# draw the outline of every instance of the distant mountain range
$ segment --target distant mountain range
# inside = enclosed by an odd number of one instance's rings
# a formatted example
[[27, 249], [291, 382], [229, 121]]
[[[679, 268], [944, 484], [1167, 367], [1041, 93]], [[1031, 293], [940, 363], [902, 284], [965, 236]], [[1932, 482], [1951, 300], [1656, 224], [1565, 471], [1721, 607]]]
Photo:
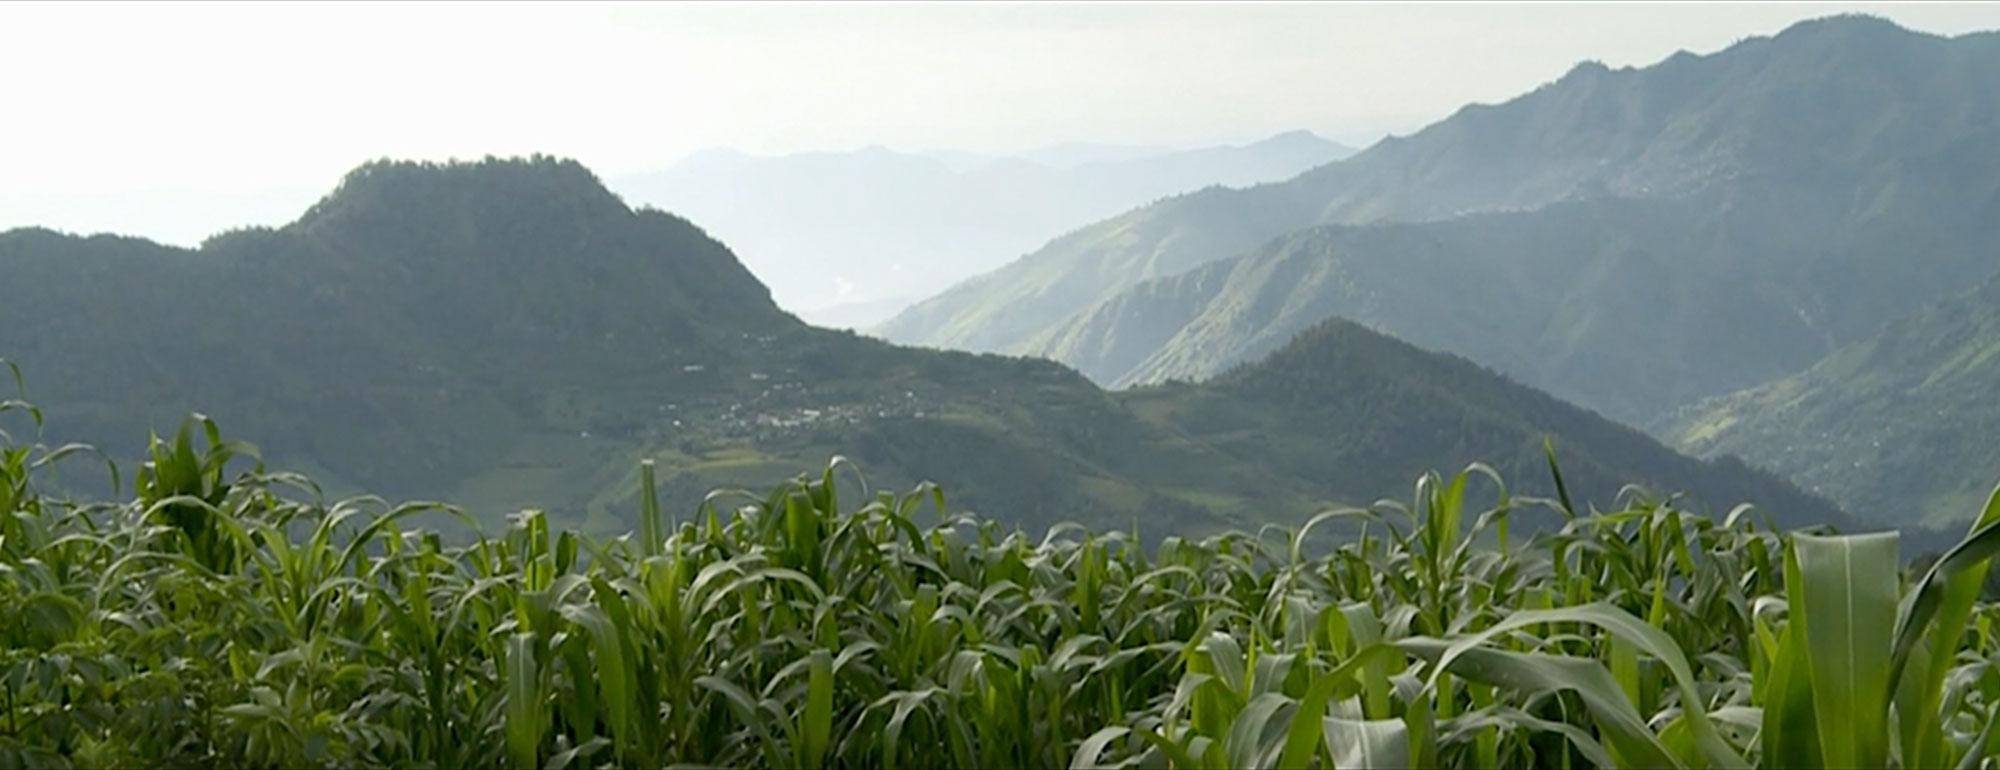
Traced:
[[2000, 269], [2000, 32], [1937, 38], [1865, 16], [1814, 20], [1704, 56], [1679, 53], [1649, 68], [1611, 70], [1593, 63], [1505, 104], [1468, 106], [1445, 121], [1280, 183], [1178, 196], [1081, 229], [1018, 261], [922, 302], [877, 329], [896, 342], [1051, 357], [1112, 388], [1208, 378], [1267, 355], [1327, 318], [1346, 318], [1428, 348], [1455, 353], [1708, 457], [1734, 454], [1782, 473], [1880, 525], [1943, 524], [1968, 517], [2000, 473], [1989, 394], [2000, 381], [1985, 352], [2000, 345], [2000, 328], [1987, 313], [2000, 289], [1960, 295]]
[[914, 300], [1024, 254], [1059, 234], [1162, 197], [1217, 185], [1240, 186], [1283, 179], [1353, 153], [1352, 149], [1301, 130], [1244, 145], [1181, 150], [1153, 147], [1070, 144], [1004, 157], [940, 151], [916, 153], [871, 147], [856, 151], [754, 156], [727, 150], [701, 152], [662, 172], [610, 179], [611, 186], [631, 201], [686, 215], [732, 246], [769, 287], [780, 305], [814, 323], [872, 327]]
[[1625, 481], [1689, 490], [1718, 507], [1754, 500], [1784, 523], [1852, 523], [1825, 501], [1735, 461], [1697, 462], [1644, 436], [1461, 360], [1420, 350], [1342, 321], [1317, 326], [1272, 357], [1207, 383], [1104, 392], [1070, 369], [1046, 361], [911, 349], [806, 325], [783, 311], [726, 247], [676, 215], [629, 208], [575, 162], [542, 158], [465, 164], [374, 163], [360, 168], [291, 225], [221, 234], [194, 251], [112, 236], [82, 238], [34, 228], [0, 233], [0, 355], [25, 368], [30, 398], [47, 408], [50, 440], [87, 439], [120, 458], [136, 457], [148, 427], [166, 432], [189, 410], [211, 414], [229, 434], [258, 442], [273, 467], [308, 471], [334, 496], [358, 491], [460, 502], [487, 516], [534, 504], [600, 532], [630, 528], [638, 458], [659, 461], [670, 511], [686, 515], [710, 489], [763, 482], [850, 456], [878, 488], [936, 479], [960, 505], [1034, 528], [1062, 520], [1180, 534], [1304, 517], [1327, 505], [1405, 496], [1419, 472], [1481, 460], [1500, 467], [1517, 493], [1551, 493], [1540, 443], [1553, 434], [1575, 495], [1607, 505]]
[[1932, 37], [1863, 16], [1803, 22], [1772, 38], [1752, 38], [1713, 55], [1678, 54], [1649, 68], [1612, 70], [1592, 63], [1506, 104], [1468, 106], [1444, 121], [1284, 182], [1175, 197], [1070, 233], [1027, 257], [926, 300], [878, 329], [885, 337], [904, 343], [1052, 357], [1113, 386], [1208, 376], [1268, 353], [1305, 327], [1339, 315], [1423, 345], [1453, 352], [1621, 420], [1643, 425], [1690, 403], [1802, 369], [1832, 350], [2000, 269], [2000, 217], [1993, 217], [2000, 164], [2000, 34]]

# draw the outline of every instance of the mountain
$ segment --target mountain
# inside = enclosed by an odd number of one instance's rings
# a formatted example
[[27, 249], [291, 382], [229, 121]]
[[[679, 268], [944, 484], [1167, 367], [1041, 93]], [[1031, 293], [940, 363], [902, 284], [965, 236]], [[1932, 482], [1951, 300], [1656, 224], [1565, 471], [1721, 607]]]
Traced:
[[[1072, 233], [1027, 257], [919, 304], [879, 329], [888, 339], [914, 344], [1048, 356], [1077, 366], [1107, 385], [1207, 376], [1273, 347], [1304, 326], [1336, 314], [1357, 318], [1398, 336], [1466, 356], [1620, 419], [1643, 423], [1682, 404], [1796, 370], [1905, 312], [2000, 270], [2000, 257], [1987, 247], [2000, 232], [1990, 213], [2000, 182], [1991, 172], [2000, 140], [2000, 33], [1937, 38], [1862, 16], [1803, 22], [1772, 38], [1752, 38], [1713, 55], [1678, 54], [1648, 68], [1612, 70], [1592, 63], [1504, 105], [1470, 105], [1444, 121], [1281, 183], [1179, 196]], [[1923, 270], [1906, 269], [1910, 254], [1923, 254]], [[1746, 320], [1718, 335], [1719, 320]]]
[[1803, 372], [1689, 408], [1665, 423], [1662, 432], [1682, 447], [1706, 455], [1735, 454], [1782, 473], [1876, 521], [1905, 521], [1919, 511], [1928, 525], [1959, 524], [1978, 512], [2000, 467], [2000, 407], [1992, 397], [2000, 391], [2000, 278], [1892, 324], [1872, 338], [1843, 347]]
[[[129, 447], [149, 424], [166, 431], [186, 411], [207, 410], [233, 432], [257, 436], [280, 458], [312, 459], [323, 476], [396, 495], [448, 492], [455, 481], [512, 464], [526, 470], [544, 449], [553, 457], [585, 431], [628, 433], [647, 415], [598, 409], [625, 399], [643, 400], [647, 411], [681, 393], [711, 388], [681, 368], [700, 364], [715, 372], [743, 367], [742, 335], [773, 335], [797, 326], [726, 250], [683, 220], [656, 212], [632, 213], [578, 164], [542, 160], [468, 165], [368, 164], [291, 225], [221, 234], [193, 251], [111, 236], [77, 237], [20, 229], [0, 237], [0, 262], [9, 278], [0, 348], [28, 370], [34, 393], [64, 427], [107, 447]], [[591, 372], [601, 398], [578, 398], [583, 372]]]
[[[753, 272], [770, 285], [779, 304], [812, 321], [826, 316], [815, 311], [926, 295], [1027, 252], [1053, 236], [1164, 196], [1215, 185], [1245, 185], [1285, 178], [1352, 153], [1351, 149], [1301, 130], [1245, 145], [1183, 150], [1066, 145], [1014, 157], [974, 160], [941, 153], [915, 154], [875, 146], [855, 151], [758, 157], [725, 150], [701, 152], [662, 172], [610, 180], [631, 201], [687, 215], [733, 246]], [[909, 303], [904, 300], [857, 322], [872, 327]]]
[[1553, 497], [1557, 492], [1548, 479], [1543, 438], [1554, 435], [1567, 487], [1603, 504], [1628, 480], [1663, 489], [1687, 490], [1703, 501], [1754, 500], [1779, 522], [1795, 523], [1840, 520], [1825, 503], [1731, 457], [1701, 462], [1678, 453], [1640, 432], [1520, 384], [1463, 358], [1426, 351], [1348, 321], [1332, 320], [1309, 328], [1261, 362], [1233, 369], [1202, 385], [1179, 382], [1121, 392], [1135, 412], [1237, 459], [1285, 478], [1308, 479], [1307, 494], [1352, 500], [1407, 497], [1408, 482], [1426, 467], [1458, 468], [1477, 461], [1494, 466], [1517, 494]]
[[[1153, 434], [1082, 377], [1049, 362], [907, 351], [854, 335], [810, 328], [777, 307], [766, 290], [720, 243], [673, 214], [629, 208], [575, 162], [539, 159], [461, 164], [372, 163], [351, 173], [336, 190], [290, 225], [222, 234], [189, 251], [110, 235], [81, 238], [38, 229], [0, 233], [0, 271], [10, 278], [0, 310], [0, 354], [25, 368], [33, 400], [47, 405], [53, 435], [97, 444], [129, 460], [149, 427], [168, 433], [187, 411], [205, 411], [233, 435], [257, 439], [273, 466], [307, 471], [337, 495], [367, 490], [390, 496], [450, 499], [487, 513], [540, 503], [604, 532], [620, 530], [638, 458], [657, 457], [674, 511], [690, 511], [710, 489], [783, 477], [844, 451], [863, 463], [873, 480], [902, 487], [926, 476], [953, 483], [958, 499], [1027, 522], [1150, 508], [1196, 527], [1210, 512], [1150, 501], [1148, 490], [1094, 463], [1095, 453], [1179, 468], [1198, 480], [1222, 472], [1257, 475]], [[906, 445], [927, 448], [903, 460]]]
[[1578, 497], [1607, 504], [1626, 480], [1712, 494], [1714, 503], [1758, 500], [1792, 521], [1843, 521], [1835, 508], [1770, 476], [1678, 456], [1649, 439], [1470, 365], [1339, 323], [1302, 338], [1285, 353], [1207, 386], [1174, 386], [1109, 394], [1068, 368], [1043, 360], [912, 349], [806, 325], [783, 311], [729, 250], [686, 220], [651, 209], [633, 210], [572, 161], [539, 158], [446, 164], [368, 163], [291, 225], [216, 235], [192, 251], [109, 235], [84, 238], [34, 228], [0, 233], [0, 354], [28, 372], [29, 397], [47, 408], [50, 440], [85, 440], [129, 461], [148, 427], [167, 433], [190, 410], [211, 414], [229, 434], [257, 440], [273, 468], [306, 470], [336, 496], [367, 490], [393, 498], [448, 499], [487, 515], [535, 504], [598, 532], [629, 529], [639, 458], [660, 463], [669, 512], [692, 512], [709, 490], [781, 477], [845, 454], [881, 489], [936, 479], [964, 506], [1037, 528], [1062, 519], [1124, 528], [1143, 514], [1147, 531], [1193, 533], [1305, 515], [1325, 505], [1403, 495], [1418, 472], [1480, 459], [1498, 464], [1522, 490], [1545, 488], [1538, 455], [1544, 432], [1563, 446]]
[[[1927, 268], [1967, 279], [1999, 267], [1988, 247], [2000, 228], [1968, 215], [2000, 201], [1975, 162], [1965, 165], [1966, 182], [1923, 189], [1980, 193], [1939, 205], [1928, 195], [1904, 195], [1870, 215], [1840, 210], [1830, 220], [1749, 197], [1721, 204], [1707, 196], [1670, 200], [1614, 198], [1558, 203], [1529, 212], [1471, 215], [1438, 222], [1316, 227], [1295, 231], [1241, 256], [1128, 288], [1031, 340], [1027, 352], [1072, 364], [1100, 383], [1121, 387], [1170, 379], [1200, 379], [1266, 354], [1301, 329], [1335, 315], [1361, 322], [1423, 346], [1470, 356], [1522, 381], [1628, 422], [1644, 423], [1676, 405], [1762, 383], [1808, 366], [1842, 341], [1857, 336], [1861, 319], [1880, 322], [1899, 314], [1871, 291], [1918, 300], [1951, 290], [1935, 277], [1910, 275], [1896, 256], [1918, 247]], [[1897, 185], [1941, 180], [1944, 174], [1908, 173]], [[1765, 263], [1744, 265], [1747, 254]]]

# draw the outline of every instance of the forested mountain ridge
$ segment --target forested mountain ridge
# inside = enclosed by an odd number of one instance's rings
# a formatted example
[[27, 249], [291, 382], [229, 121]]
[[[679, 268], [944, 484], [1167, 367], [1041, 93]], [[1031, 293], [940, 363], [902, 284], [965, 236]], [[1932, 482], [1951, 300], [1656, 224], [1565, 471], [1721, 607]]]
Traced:
[[[1260, 362], [1239, 366], [1204, 384], [1174, 383], [1132, 389], [1118, 393], [1140, 415], [1277, 476], [1307, 480], [1307, 494], [1339, 499], [1357, 499], [1352, 490], [1376, 490], [1375, 498], [1403, 498], [1412, 470], [1430, 464], [1453, 468], [1480, 461], [1497, 469], [1518, 494], [1551, 497], [1557, 494], [1547, 471], [1544, 440], [1552, 438], [1560, 454], [1565, 482], [1602, 504], [1627, 482], [1685, 491], [1713, 506], [1722, 500], [1754, 500], [1760, 512], [1788, 525], [1845, 519], [1819, 499], [1729, 456], [1703, 462], [1681, 455], [1643, 433], [1513, 381], [1464, 358], [1428, 351], [1337, 318], [1308, 328]], [[1718, 517], [1730, 511], [1720, 506], [1709, 511]], [[1532, 528], [1549, 522], [1529, 520]]]
[[348, 479], [391, 494], [444, 493], [454, 480], [506, 463], [511, 447], [536, 435], [544, 413], [559, 413], [579, 431], [624, 431], [561, 384], [588, 366], [607, 391], [631, 371], [656, 372], [666, 394], [697, 379], [683, 367], [723, 368], [738, 360], [742, 334], [773, 334], [796, 325], [722, 247], [671, 214], [629, 211], [574, 162], [541, 161], [462, 165], [368, 164], [290, 226], [225, 233], [191, 251], [107, 236], [76, 238], [33, 229], [0, 235], [0, 262], [10, 279], [4, 326], [5, 355], [27, 368], [34, 396], [48, 404], [54, 423], [109, 448], [130, 447], [134, 426], [167, 429], [186, 411], [206, 410], [232, 429], [259, 436], [280, 457], [312, 460], [332, 484]]
[[[1365, 472], [1267, 468], [1268, 455], [1176, 418], [1224, 404], [1265, 420], [1290, 408], [1219, 389], [1113, 395], [1053, 362], [901, 348], [852, 334], [810, 328], [782, 311], [723, 246], [677, 216], [627, 207], [575, 162], [541, 159], [455, 164], [369, 163], [292, 225], [220, 234], [193, 251], [111, 236], [81, 238], [33, 228], [0, 234], [0, 271], [9, 277], [0, 307], [0, 354], [26, 369], [31, 399], [46, 406], [51, 439], [90, 441], [129, 461], [148, 427], [166, 434], [189, 411], [213, 415], [229, 434], [257, 440], [273, 467], [308, 471], [334, 495], [361, 492], [456, 501], [488, 515], [535, 503], [601, 531], [628, 526], [636, 459], [658, 459], [672, 509], [689, 510], [711, 489], [795, 472], [839, 453], [855, 458], [882, 487], [929, 479], [949, 484], [959, 502], [1034, 527], [1065, 518], [1121, 527], [1141, 513], [1164, 531], [1197, 531], [1300, 515], [1335, 502], [1362, 503], [1395, 493], [1419, 472], [1467, 457], [1452, 447], [1527, 447], [1548, 431], [1576, 460], [1579, 496], [1605, 501], [1626, 481], [1654, 481], [1664, 488], [1711, 489], [1709, 473], [1666, 451], [1617, 449], [1632, 438], [1569, 438], [1574, 420], [1513, 420], [1506, 434], [1449, 417], [1450, 402], [1438, 401], [1439, 421], [1464, 426], [1457, 438], [1415, 440], [1374, 451], [1358, 437], [1395, 432], [1395, 419], [1352, 410], [1275, 439], [1300, 445], [1322, 442], [1372, 454]], [[1748, 496], [1805, 521], [1839, 520], [1839, 512], [1766, 476]], [[1640, 458], [1603, 465], [1584, 456]]]
[[[540, 504], [602, 531], [623, 529], [637, 458], [659, 458], [670, 504], [684, 512], [712, 489], [794, 473], [844, 451], [863, 462], [877, 481], [898, 486], [923, 478], [954, 481], [959, 500], [1033, 524], [1066, 514], [1115, 522], [1148, 499], [1148, 491], [1093, 462], [1092, 454], [1138, 442], [1159, 467], [1218, 468], [1229, 464], [1153, 435], [1083, 377], [1050, 362], [900, 350], [878, 341], [812, 328], [783, 312], [727, 249], [678, 216], [628, 208], [575, 162], [540, 158], [463, 164], [372, 163], [357, 170], [291, 226], [224, 233], [192, 251], [110, 236], [80, 238], [31, 228], [0, 234], [0, 269], [9, 279], [0, 311], [0, 354], [26, 370], [29, 397], [46, 406], [51, 437], [97, 443], [118, 458], [134, 458], [149, 427], [168, 434], [189, 411], [209, 413], [231, 434], [255, 439], [275, 467], [308, 471], [334, 494], [360, 492], [453, 500], [486, 514]], [[1199, 528], [1211, 512], [1183, 505], [1168, 520]], [[923, 454], [899, 455], [908, 445], [932, 445]]]
[[[1987, 245], [1999, 234], [1987, 212], [1998, 188], [1988, 169], [2000, 140], [2000, 34], [1930, 37], [1871, 18], [1841, 17], [1802, 23], [1773, 38], [1753, 38], [1709, 56], [1677, 55], [1649, 68], [1613, 70], [1592, 64], [1504, 105], [1467, 107], [1445, 121], [1278, 185], [1179, 197], [1076, 233], [1021, 261], [911, 309], [906, 333], [885, 326], [892, 340], [1052, 356], [1113, 385], [1207, 376], [1273, 348], [1301, 328], [1333, 315], [1353, 317], [1428, 347], [1455, 352], [1627, 421], [1644, 422], [1685, 403], [1788, 373], [1917, 306], [1989, 276], [2000, 264]], [[1706, 332], [1717, 315], [1766, 317], [1730, 336]], [[1497, 254], [1476, 235], [1510, 231], [1517, 254]], [[1634, 311], [1683, 317], [1661, 330], [1629, 319]], [[1258, 275], [1296, 278], [1301, 273], [1335, 280], [1303, 287]], [[1513, 326], [1470, 335], [1496, 314], [1514, 318]], [[1308, 226], [1384, 224], [1382, 233]], [[1906, 269], [1908, 254], [1923, 254], [1924, 270]], [[1727, 307], [1725, 300], [1754, 300], [1764, 308]], [[1493, 305], [1546, 305], [1532, 313]], [[1443, 285], [1473, 292], [1455, 298]]]

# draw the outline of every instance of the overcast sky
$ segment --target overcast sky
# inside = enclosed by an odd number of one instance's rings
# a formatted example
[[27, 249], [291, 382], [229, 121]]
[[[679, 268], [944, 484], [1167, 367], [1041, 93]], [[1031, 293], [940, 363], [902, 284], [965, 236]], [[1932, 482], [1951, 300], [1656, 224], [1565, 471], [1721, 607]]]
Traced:
[[1558, 77], [1581, 59], [1617, 66], [1651, 64], [1679, 49], [1710, 53], [1746, 36], [1773, 34], [1795, 20], [1847, 11], [1873, 12], [1915, 29], [1947, 34], [2000, 27], [2000, 5], [1632, 3], [1610, 5], [788, 4], [760, 5], [616, 4], [29, 4], [0, 2], [0, 228], [36, 223], [79, 232], [115, 230], [186, 244], [225, 224], [285, 222], [358, 162], [377, 157], [438, 159], [543, 152], [579, 158], [607, 177], [665, 166], [696, 148], [728, 146], [761, 153], [882, 145], [1001, 152], [1070, 141], [1179, 145], [1240, 142], [1299, 127], [1357, 145], [1418, 128], [1469, 102], [1497, 102]]

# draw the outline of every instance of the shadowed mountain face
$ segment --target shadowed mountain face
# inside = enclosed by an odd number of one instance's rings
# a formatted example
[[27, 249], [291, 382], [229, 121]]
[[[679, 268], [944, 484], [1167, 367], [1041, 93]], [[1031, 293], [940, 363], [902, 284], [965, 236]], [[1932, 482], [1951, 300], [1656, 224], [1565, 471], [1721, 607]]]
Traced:
[[[1828, 520], [1824, 503], [1730, 457], [1704, 462], [1682, 456], [1640, 432], [1517, 383], [1462, 358], [1425, 351], [1350, 322], [1334, 320], [1310, 328], [1260, 362], [1233, 369], [1202, 385], [1178, 383], [1127, 390], [1120, 395], [1140, 414], [1279, 477], [1307, 479], [1312, 492], [1338, 499], [1357, 499], [1352, 490], [1378, 490], [1376, 498], [1405, 498], [1413, 470], [1431, 465], [1454, 469], [1479, 461], [1498, 469], [1515, 493], [1552, 498], [1557, 492], [1547, 473], [1544, 437], [1553, 437], [1567, 484], [1599, 502], [1609, 500], [1627, 479], [1662, 489], [1685, 489], [1702, 501], [1755, 500], [1763, 514], [1788, 524]], [[1530, 520], [1524, 525], [1534, 529], [1550, 522]], [[1729, 512], [1726, 507], [1710, 510], [1718, 517]]]
[[[2000, 203], [1993, 177], [1954, 188], [1969, 194], [1947, 205], [1915, 194], [1876, 214], [1857, 213], [1826, 220], [1813, 209], [1793, 210], [1756, 196], [1721, 205], [1704, 196], [1674, 200], [1609, 199], [1557, 204], [1530, 212], [1468, 216], [1443, 222], [1321, 227], [1293, 232], [1247, 254], [1122, 291], [1031, 341], [1031, 352], [1070, 363], [1100, 382], [1123, 387], [1174, 378], [1199, 379], [1266, 354], [1301, 329], [1333, 316], [1353, 319], [1421, 345], [1475, 358], [1519, 380], [1640, 425], [1675, 406], [1770, 380], [1806, 367], [1827, 351], [1904, 312], [1882, 297], [1937, 297], [2000, 267], [1988, 245], [2000, 236], [2000, 222], [1972, 217], [1974, 208]], [[1930, 189], [1909, 178], [1906, 189]]]
[[[30, 372], [33, 395], [48, 403], [57, 425], [111, 448], [130, 448], [149, 423], [165, 431], [186, 411], [206, 410], [233, 431], [262, 440], [278, 458], [304, 460], [392, 495], [439, 494], [478, 470], [504, 465], [515, 444], [534, 441], [553, 411], [578, 431], [620, 432], [612, 423], [650, 415], [593, 413], [590, 406], [628, 397], [664, 402], [698, 384], [682, 367], [741, 365], [744, 335], [771, 335], [797, 326], [727, 251], [684, 221], [658, 212], [631, 212], [575, 163], [539, 162], [453, 166], [371, 163], [288, 227], [223, 234], [194, 252], [112, 237], [73, 238], [42, 231], [15, 231], [0, 239], [9, 284], [4, 348]], [[589, 380], [606, 396], [573, 403], [575, 386]]]
[[1692, 407], [1664, 421], [1663, 432], [1679, 445], [1705, 455], [1732, 453], [1783, 473], [1871, 518], [1890, 523], [1921, 515], [1929, 525], [1959, 524], [1977, 513], [1991, 491], [1990, 480], [2000, 468], [2000, 412], [1993, 395], [2000, 392], [2000, 278], [1890, 325], [1878, 335], [1839, 349], [1803, 372]]
[[1034, 249], [1051, 237], [1164, 196], [1217, 185], [1240, 186], [1283, 179], [1352, 153], [1349, 148], [1300, 130], [1246, 145], [1183, 150], [1070, 146], [1033, 154], [1044, 159], [937, 157], [873, 147], [855, 151], [760, 157], [725, 150], [700, 153], [665, 171], [610, 180], [615, 188], [632, 200], [689, 216], [727, 242], [772, 289], [779, 303], [817, 325], [873, 326], [921, 297]]
[[229, 434], [257, 441], [273, 467], [308, 471], [335, 496], [358, 491], [456, 501], [486, 515], [541, 504], [600, 532], [629, 529], [637, 459], [658, 460], [671, 512], [690, 512], [710, 489], [767, 481], [849, 455], [878, 488], [938, 480], [964, 505], [1036, 528], [1063, 519], [1123, 527], [1142, 516], [1149, 533], [1188, 532], [1302, 517], [1328, 504], [1400, 496], [1422, 470], [1485, 459], [1517, 475], [1509, 481], [1536, 490], [1541, 435], [1551, 433], [1572, 464], [1577, 495], [1605, 503], [1628, 480], [1697, 491], [1718, 505], [1756, 499], [1791, 521], [1840, 521], [1836, 510], [1770, 477], [1681, 457], [1645, 438], [1458, 360], [1423, 352], [1348, 324], [1301, 340], [1294, 353], [1216, 384], [1107, 394], [1073, 371], [1046, 361], [910, 349], [805, 325], [781, 310], [727, 249], [684, 220], [658, 211], [629, 209], [575, 162], [540, 159], [444, 165], [376, 162], [358, 170], [296, 222], [283, 228], [226, 233], [191, 251], [113, 237], [78, 238], [37, 229], [0, 233], [0, 354], [26, 369], [30, 397], [48, 408], [50, 440], [90, 440], [121, 459], [136, 456], [147, 427], [168, 431], [189, 410], [210, 413]]
[[1796, 370], [1905, 312], [2000, 270], [1992, 211], [2000, 192], [1991, 159], [2000, 151], [2000, 34], [1938, 39], [1865, 17], [1818, 20], [1708, 56], [1676, 55], [1652, 67], [1614, 71], [1592, 64], [1503, 105], [1467, 107], [1443, 122], [1280, 184], [1178, 197], [1078, 231], [1013, 264], [922, 303], [881, 329], [892, 341], [1051, 356], [1112, 385], [1205, 377], [1269, 351], [1304, 327], [1338, 314], [1427, 346], [1455, 352], [1622, 420], [1645, 421], [1680, 405]]

